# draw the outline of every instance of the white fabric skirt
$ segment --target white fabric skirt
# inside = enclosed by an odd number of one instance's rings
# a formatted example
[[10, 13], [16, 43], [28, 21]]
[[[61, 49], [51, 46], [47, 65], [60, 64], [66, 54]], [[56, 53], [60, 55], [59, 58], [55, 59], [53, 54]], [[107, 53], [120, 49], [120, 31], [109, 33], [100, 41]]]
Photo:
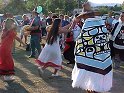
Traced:
[[49, 65], [52, 67], [56, 68], [57, 69], [61, 69], [62, 65], [62, 59], [60, 47], [58, 42], [55, 42], [51, 45], [46, 44], [42, 51], [41, 52], [37, 60], [36, 61], [40, 66]]
[[81, 69], [77, 68], [77, 67], [76, 63], [75, 66], [72, 72], [72, 81], [73, 79], [72, 85], [73, 89], [75, 87], [80, 88], [84, 90], [90, 90], [98, 92], [106, 92], [110, 90], [112, 86], [112, 83], [113, 71], [110, 71], [108, 74], [104, 75], [88, 71], [84, 70], [86, 69]]

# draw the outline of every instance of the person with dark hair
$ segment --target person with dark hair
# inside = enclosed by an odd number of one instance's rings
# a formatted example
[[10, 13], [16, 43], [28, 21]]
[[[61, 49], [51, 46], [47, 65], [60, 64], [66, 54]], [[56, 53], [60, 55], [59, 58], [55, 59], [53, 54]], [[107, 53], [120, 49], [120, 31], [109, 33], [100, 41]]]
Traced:
[[[65, 41], [65, 34], [63, 33], [61, 34], [60, 35], [60, 46], [61, 50], [63, 50]], [[60, 14], [59, 17], [61, 19], [61, 23], [62, 25], [60, 26], [64, 27], [65, 26], [64, 15], [62, 14]]]
[[52, 17], [52, 21], [53, 23], [54, 19], [58, 18], [58, 17], [55, 13]]
[[69, 16], [68, 15], [64, 15], [64, 24], [65, 26], [69, 24]]
[[34, 16], [34, 18], [31, 23], [30, 25], [32, 26], [28, 29], [26, 30], [31, 31], [30, 33], [31, 37], [30, 41], [31, 47], [31, 56], [30, 54], [29, 58], [35, 58], [35, 49], [37, 49], [39, 55], [41, 51], [40, 38], [41, 40], [41, 21], [39, 16], [39, 12], [37, 10], [39, 9], [35, 8], [32, 12]]
[[60, 14], [59, 17], [60, 18], [62, 23], [62, 27], [64, 27], [65, 26], [64, 21], [64, 15], [62, 14]]
[[116, 23], [111, 33], [110, 43], [111, 49], [111, 54], [113, 62], [114, 65], [113, 65], [115, 69], [116, 69], [120, 68], [120, 64], [123, 60], [124, 62], [123, 52], [124, 54], [124, 13], [123, 11], [120, 15], [120, 21]]
[[62, 61], [61, 52], [59, 44], [59, 34], [64, 33], [70, 32], [72, 29], [74, 25], [74, 21], [73, 23], [68, 25], [69, 26], [61, 27], [61, 19], [56, 18], [53, 22], [51, 27], [46, 29], [48, 30], [47, 31], [48, 33], [46, 42], [47, 42], [45, 46], [41, 52], [37, 60], [35, 61], [38, 63], [39, 67], [38, 67], [41, 72], [48, 67], [53, 67], [55, 70], [53, 74], [51, 75], [56, 76], [58, 76], [57, 72], [62, 68]]
[[41, 28], [42, 32], [42, 36], [46, 36], [47, 32], [46, 31], [46, 15], [43, 15], [43, 17], [41, 23], [42, 24]]
[[[72, 30], [72, 32], [69, 32], [66, 37], [65, 44], [65, 46], [63, 54], [65, 59], [69, 61], [69, 62], [66, 63], [69, 64], [74, 64], [75, 62], [75, 58], [74, 51], [76, 40], [81, 31], [81, 29], [82, 25], [80, 24], [81, 20], [78, 20], [78, 24], [77, 22], [76, 24]], [[76, 17], [80, 14], [76, 14], [75, 17]]]
[[51, 11], [50, 13], [49, 11], [48, 16], [46, 20], [46, 25], [51, 25], [52, 23], [52, 17], [53, 15]]

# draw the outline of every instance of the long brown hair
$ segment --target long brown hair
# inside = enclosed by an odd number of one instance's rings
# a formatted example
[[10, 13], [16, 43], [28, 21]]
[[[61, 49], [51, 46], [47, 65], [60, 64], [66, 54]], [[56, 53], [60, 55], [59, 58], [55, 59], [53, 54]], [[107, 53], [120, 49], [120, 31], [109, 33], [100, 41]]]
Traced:
[[61, 19], [57, 18], [56, 18], [53, 23], [48, 34], [47, 41], [47, 43], [51, 45], [56, 41], [57, 41], [58, 34], [59, 30], [60, 22], [61, 24]]

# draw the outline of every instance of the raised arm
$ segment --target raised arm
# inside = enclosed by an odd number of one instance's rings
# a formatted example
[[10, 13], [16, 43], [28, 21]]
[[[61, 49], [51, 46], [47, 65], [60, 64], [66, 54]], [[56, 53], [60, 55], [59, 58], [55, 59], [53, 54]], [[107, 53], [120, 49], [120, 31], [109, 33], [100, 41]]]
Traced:
[[91, 18], [95, 16], [99, 16], [100, 14], [100, 12], [94, 11], [95, 12], [91, 11], [93, 12], [89, 12], [81, 14], [75, 18], [82, 19], [84, 19]]
[[59, 32], [60, 33], [58, 34], [65, 33], [71, 32], [74, 27], [76, 23], [75, 21], [65, 27], [60, 27]]

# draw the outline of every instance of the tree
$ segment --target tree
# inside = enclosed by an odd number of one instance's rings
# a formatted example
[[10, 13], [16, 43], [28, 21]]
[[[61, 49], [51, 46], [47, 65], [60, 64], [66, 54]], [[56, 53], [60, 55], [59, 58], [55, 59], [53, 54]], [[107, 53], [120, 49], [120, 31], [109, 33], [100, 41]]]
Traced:
[[107, 6], [102, 6], [98, 7], [100, 9], [98, 10], [103, 16], [103, 14], [107, 14], [109, 10], [109, 7]]
[[71, 13], [74, 9], [75, 7], [76, 9], [77, 3], [73, 0], [64, 0], [64, 2], [63, 9], [66, 11], [63, 11], [67, 14]]
[[[57, 11], [55, 11], [57, 8], [62, 9], [63, 9], [64, 14], [66, 14], [70, 13], [76, 8], [78, 8], [78, 4], [77, 0], [8, 0], [10, 1], [8, 5], [6, 6], [5, 6], [2, 4], [3, 0], [0, 0], [0, 4], [1, 8], [0, 6], [1, 10], [0, 11], [1, 13], [10, 12], [14, 14], [21, 14], [26, 13], [31, 11], [36, 7], [39, 5], [43, 7], [43, 13], [46, 13], [50, 11], [55, 12]], [[80, 0], [80, 9], [82, 4], [81, 2], [87, 1], [85, 0]]]
[[120, 6], [116, 5], [113, 7], [113, 11], [118, 11], [122, 10], [122, 7]]
[[24, 4], [24, 1], [20, 0], [10, 0], [10, 3], [6, 6], [1, 9], [2, 14], [3, 13], [5, 13], [9, 12], [10, 13], [11, 12], [13, 14], [22, 14], [26, 12], [27, 12], [26, 8]]
[[122, 10], [124, 10], [124, 0], [121, 7], [122, 7]]
[[4, 6], [2, 0], [0, 0], [0, 8], [1, 10]]

